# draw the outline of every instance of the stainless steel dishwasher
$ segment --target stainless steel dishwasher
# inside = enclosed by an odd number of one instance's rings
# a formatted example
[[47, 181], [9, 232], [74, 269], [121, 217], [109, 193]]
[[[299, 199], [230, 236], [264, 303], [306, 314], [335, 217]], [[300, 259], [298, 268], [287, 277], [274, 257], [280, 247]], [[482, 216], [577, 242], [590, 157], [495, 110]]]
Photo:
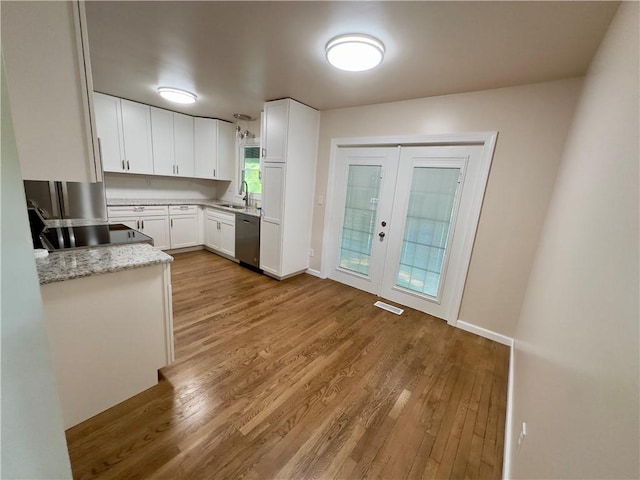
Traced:
[[260, 261], [259, 263], [260, 247], [260, 218], [256, 216], [240, 213], [236, 213], [235, 257], [240, 261], [240, 264], [259, 271]]

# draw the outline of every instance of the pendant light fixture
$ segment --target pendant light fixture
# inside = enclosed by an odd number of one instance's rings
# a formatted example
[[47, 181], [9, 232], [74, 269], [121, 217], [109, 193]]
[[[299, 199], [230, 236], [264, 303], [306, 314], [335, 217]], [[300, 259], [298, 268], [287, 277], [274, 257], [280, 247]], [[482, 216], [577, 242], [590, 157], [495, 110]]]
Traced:
[[383, 58], [385, 51], [384, 45], [377, 39], [371, 36], [363, 34], [347, 34], [335, 37], [328, 42], [325, 48], [327, 60], [335, 67], [346, 71], [363, 71], [371, 69], [380, 64]]
[[195, 94], [188, 91], [171, 87], [158, 87], [158, 93], [164, 98], [172, 102], [182, 104], [192, 104], [196, 102], [197, 98]]
[[255, 135], [246, 128], [243, 129], [241, 126], [241, 122], [249, 122], [253, 118], [248, 115], [238, 113], [234, 113], [233, 117], [238, 120], [236, 128], [236, 133], [239, 139], [243, 140], [246, 138], [255, 138]]

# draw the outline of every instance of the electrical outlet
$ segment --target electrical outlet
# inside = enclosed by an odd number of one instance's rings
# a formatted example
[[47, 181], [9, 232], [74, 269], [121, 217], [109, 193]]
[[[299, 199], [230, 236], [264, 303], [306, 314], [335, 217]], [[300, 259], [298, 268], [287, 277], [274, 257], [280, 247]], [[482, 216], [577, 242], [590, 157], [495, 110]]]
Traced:
[[314, 249], [310, 249], [309, 252], [309, 256], [312, 257], [314, 256]]
[[517, 445], [517, 453], [519, 453], [522, 447], [525, 440], [525, 438], [527, 434], [527, 426], [526, 422], [522, 422], [521, 430], [518, 438]]

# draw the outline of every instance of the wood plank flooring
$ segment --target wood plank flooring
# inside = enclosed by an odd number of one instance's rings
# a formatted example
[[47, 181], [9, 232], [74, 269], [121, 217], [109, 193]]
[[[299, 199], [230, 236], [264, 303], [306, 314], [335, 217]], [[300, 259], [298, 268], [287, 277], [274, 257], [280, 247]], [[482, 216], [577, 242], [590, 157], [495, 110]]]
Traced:
[[509, 348], [448, 326], [445, 322], [408, 308], [401, 317], [373, 306], [376, 297], [329, 280], [322, 280], [305, 274], [280, 282], [255, 273], [211, 253], [201, 251], [176, 255], [172, 270], [176, 362], [162, 370], [164, 379], [155, 387], [67, 431], [67, 440], [75, 479], [308, 479], [501, 478]]

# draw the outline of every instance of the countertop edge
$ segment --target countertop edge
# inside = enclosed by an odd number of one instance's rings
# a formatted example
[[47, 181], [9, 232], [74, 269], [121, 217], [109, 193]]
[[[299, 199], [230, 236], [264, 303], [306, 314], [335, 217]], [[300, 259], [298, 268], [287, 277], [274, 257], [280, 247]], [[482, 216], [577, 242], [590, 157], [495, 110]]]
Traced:
[[150, 244], [135, 244], [99, 247], [50, 253], [46, 258], [36, 260], [36, 264], [40, 286], [69, 280], [139, 268], [173, 262], [173, 257], [159, 250], [154, 249]]
[[107, 199], [106, 203], [107, 207], [147, 206], [165, 206], [194, 205], [215, 208], [225, 212], [246, 214], [259, 217], [261, 216], [259, 209], [252, 208], [240, 209], [225, 207], [220, 204], [226, 203], [233, 203], [215, 199], [143, 199], [139, 198], [123, 199], [111, 198], [113, 199]]

